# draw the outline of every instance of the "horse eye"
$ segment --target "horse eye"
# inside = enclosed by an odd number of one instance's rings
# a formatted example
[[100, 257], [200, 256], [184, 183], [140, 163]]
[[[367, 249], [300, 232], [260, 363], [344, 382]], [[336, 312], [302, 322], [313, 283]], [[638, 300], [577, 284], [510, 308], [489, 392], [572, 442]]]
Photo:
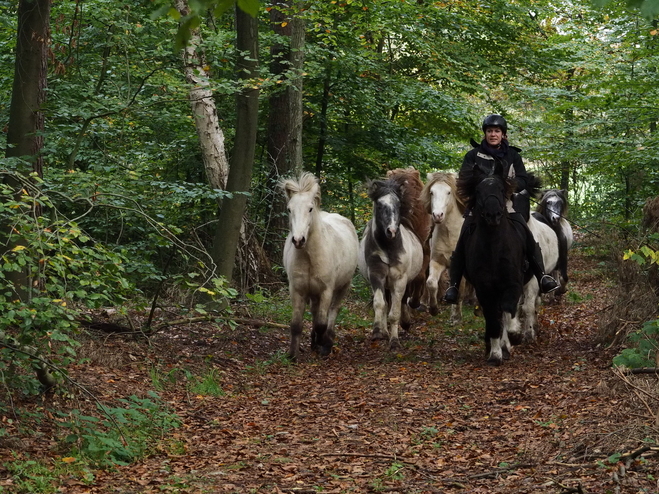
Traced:
[[309, 212], [310, 214], [313, 210], [313, 207], [309, 208]]

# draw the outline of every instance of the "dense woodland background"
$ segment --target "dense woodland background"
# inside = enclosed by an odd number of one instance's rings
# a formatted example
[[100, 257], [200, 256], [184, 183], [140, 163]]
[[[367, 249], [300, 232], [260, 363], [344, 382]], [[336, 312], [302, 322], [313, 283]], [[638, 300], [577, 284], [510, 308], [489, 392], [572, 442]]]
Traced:
[[[623, 277], [631, 271], [656, 280], [646, 268], [657, 261], [646, 201], [659, 195], [659, 30], [657, 1], [592, 3], [588, 1], [496, 0], [484, 3], [476, 0], [290, 0], [188, 1], [0, 1], [0, 144], [7, 152], [1, 161], [0, 244], [0, 372], [6, 397], [37, 395], [64, 377], [67, 366], [76, 363], [77, 328], [90, 324], [100, 309], [123, 315], [135, 310], [147, 315], [132, 331], [153, 332], [156, 308], [174, 306], [179, 317], [231, 319], [229, 310], [235, 300], [264, 303], [284, 282], [280, 257], [288, 225], [278, 179], [307, 170], [321, 178], [324, 209], [347, 215], [361, 232], [371, 212], [363, 184], [397, 167], [413, 167], [422, 172], [458, 169], [471, 138], [480, 139], [480, 122], [488, 113], [500, 113], [509, 121], [509, 141], [523, 150], [524, 163], [550, 187], [567, 189], [574, 228], [607, 238], [621, 261]], [[655, 335], [656, 300], [639, 320], [623, 331], [613, 322], [603, 330], [603, 338], [621, 345], [633, 329]], [[639, 352], [626, 354], [640, 366], [653, 363], [652, 337]], [[15, 406], [0, 404], [0, 416], [15, 412]]]

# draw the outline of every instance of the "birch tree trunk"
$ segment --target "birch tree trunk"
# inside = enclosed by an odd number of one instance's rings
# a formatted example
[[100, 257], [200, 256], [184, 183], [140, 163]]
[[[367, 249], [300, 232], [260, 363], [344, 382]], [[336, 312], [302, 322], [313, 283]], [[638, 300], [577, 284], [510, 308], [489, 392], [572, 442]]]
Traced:
[[[182, 52], [186, 80], [192, 85], [189, 96], [193, 115], [200, 144], [202, 157], [208, 181], [214, 189], [225, 189], [229, 172], [229, 165], [225, 151], [224, 135], [220, 126], [212, 91], [210, 85], [205, 56], [202, 49], [202, 40], [199, 28], [191, 29], [191, 36], [189, 42]], [[176, 0], [176, 8], [183, 18], [191, 12], [186, 0]]]

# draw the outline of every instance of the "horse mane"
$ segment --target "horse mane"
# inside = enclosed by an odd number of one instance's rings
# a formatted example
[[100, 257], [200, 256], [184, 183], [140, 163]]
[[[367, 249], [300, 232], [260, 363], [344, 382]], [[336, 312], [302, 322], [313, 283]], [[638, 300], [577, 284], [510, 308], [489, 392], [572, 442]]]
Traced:
[[399, 197], [401, 201], [401, 222], [415, 234], [423, 244], [430, 235], [431, 227], [430, 218], [423, 203], [420, 199], [424, 186], [421, 180], [419, 171], [412, 168], [398, 168], [387, 172], [387, 179], [396, 184], [400, 192]]
[[321, 194], [318, 179], [311, 172], [303, 172], [297, 179], [291, 178], [281, 180], [279, 184], [282, 189], [285, 193], [288, 199], [294, 194], [298, 193], [313, 192], [314, 194], [314, 202], [318, 207], [321, 202]]
[[504, 195], [506, 199], [510, 199], [516, 190], [517, 184], [514, 178], [508, 178], [504, 179], [503, 174], [503, 168], [501, 162], [496, 163], [494, 173], [490, 174], [483, 171], [476, 165], [470, 168], [462, 169], [459, 175], [457, 183], [458, 194], [469, 209], [473, 209], [476, 204], [476, 189], [479, 183], [485, 178], [492, 177], [497, 178], [505, 184]]
[[421, 193], [419, 199], [423, 205], [427, 214], [432, 214], [431, 209], [430, 190], [434, 184], [439, 182], [446, 183], [450, 188], [452, 193], [456, 199], [456, 200], [460, 214], [465, 213], [466, 205], [458, 193], [456, 175], [451, 172], [443, 172], [439, 171], [430, 173], [427, 176], [427, 182]]
[[542, 186], [542, 180], [533, 173], [528, 173], [528, 179], [526, 188], [531, 198], [537, 198], [539, 194], [540, 190]]

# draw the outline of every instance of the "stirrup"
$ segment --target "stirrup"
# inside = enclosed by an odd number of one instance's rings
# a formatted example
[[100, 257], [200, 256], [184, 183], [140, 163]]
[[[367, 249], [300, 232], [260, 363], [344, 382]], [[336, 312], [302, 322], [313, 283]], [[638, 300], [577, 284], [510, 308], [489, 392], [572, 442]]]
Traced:
[[457, 304], [459, 296], [459, 294], [458, 289], [456, 284], [451, 284], [448, 288], [445, 293], [444, 297], [444, 301], [450, 304]]
[[540, 288], [542, 293], [550, 293], [555, 291], [560, 288], [560, 284], [552, 277], [546, 274], [541, 277], [540, 283]]

